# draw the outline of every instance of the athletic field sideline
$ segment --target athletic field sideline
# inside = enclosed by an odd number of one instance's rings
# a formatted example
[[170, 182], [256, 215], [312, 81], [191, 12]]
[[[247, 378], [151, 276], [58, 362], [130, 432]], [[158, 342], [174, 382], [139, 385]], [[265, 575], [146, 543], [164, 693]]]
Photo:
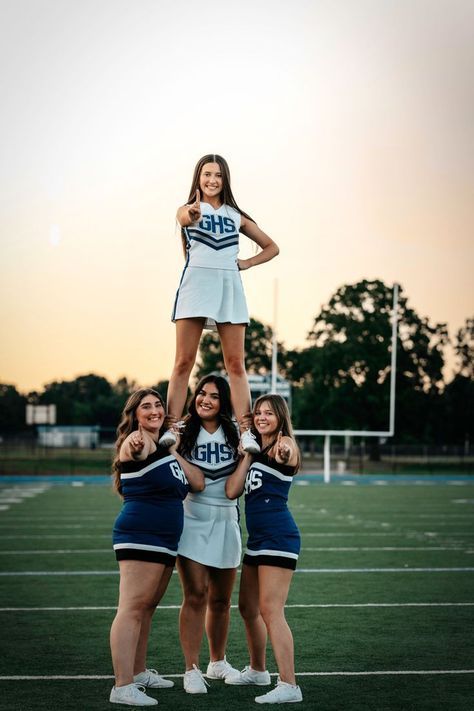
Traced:
[[[290, 494], [291, 507], [302, 533], [302, 551], [288, 600], [287, 616], [295, 637], [296, 669], [305, 700], [298, 708], [338, 711], [352, 710], [407, 711], [413, 709], [466, 711], [474, 709], [474, 480], [462, 478], [369, 478], [374, 485], [357, 485], [365, 478], [348, 477], [328, 486], [303, 476]], [[113, 679], [107, 638], [118, 595], [117, 567], [111, 547], [111, 526], [121, 503], [104, 480], [86, 479], [59, 483], [38, 479], [0, 481], [0, 620], [1, 630], [0, 709], [11, 711], [86, 711], [120, 708], [107, 702]], [[210, 709], [222, 711], [259, 708], [252, 699], [266, 689], [230, 687], [212, 680], [207, 695], [186, 695], [182, 688], [183, 663], [179, 644], [177, 619], [181, 597], [178, 575], [173, 575], [168, 591], [155, 617], [148, 665], [175, 680], [175, 688], [148, 692], [159, 699], [160, 709]], [[241, 669], [248, 661], [243, 625], [237, 609], [235, 593], [227, 659]], [[274, 658], [269, 651], [268, 667], [276, 681]], [[200, 667], [205, 671], [209, 657], [204, 647]]]

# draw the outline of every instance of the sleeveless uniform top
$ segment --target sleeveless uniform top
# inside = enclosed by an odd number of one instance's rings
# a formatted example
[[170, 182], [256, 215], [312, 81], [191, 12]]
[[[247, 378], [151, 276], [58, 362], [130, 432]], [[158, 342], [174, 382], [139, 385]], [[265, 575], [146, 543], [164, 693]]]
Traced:
[[202, 426], [190, 456], [186, 458], [193, 464], [200, 468], [205, 477], [205, 489], [201, 492], [189, 492], [186, 502], [193, 501], [204, 504], [235, 507], [237, 503], [227, 498], [225, 492], [225, 485], [227, 477], [235, 470], [238, 460], [238, 455], [226, 441], [223, 429], [221, 425], [212, 435]]
[[300, 549], [300, 535], [292, 515], [288, 508], [288, 496], [293, 477], [296, 472], [294, 467], [278, 463], [266, 454], [262, 453], [255, 456], [246, 477], [245, 488], [245, 507], [246, 523], [249, 536], [243, 562], [252, 565], [264, 564], [295, 569]]
[[175, 457], [159, 446], [156, 451], [141, 461], [129, 461], [121, 463], [121, 487], [124, 500], [122, 509], [115, 522], [113, 532], [113, 544], [117, 559], [134, 559], [173, 564], [177, 553], [177, 549], [183, 526], [183, 501], [190, 489], [184, 472]]
[[207, 203], [201, 201], [201, 219], [199, 223], [184, 228], [187, 250], [187, 266], [229, 270], [238, 271], [237, 262], [239, 247], [239, 233], [241, 221], [241, 214], [230, 206], [223, 204], [217, 210]]

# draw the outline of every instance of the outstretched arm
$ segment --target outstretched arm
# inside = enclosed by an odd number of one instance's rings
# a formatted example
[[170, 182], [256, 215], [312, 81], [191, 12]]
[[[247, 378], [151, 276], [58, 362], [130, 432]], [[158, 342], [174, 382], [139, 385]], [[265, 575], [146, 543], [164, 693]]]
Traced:
[[177, 212], [177, 220], [181, 227], [187, 227], [201, 219], [200, 196], [199, 190], [196, 190], [196, 194], [194, 203], [184, 205], [179, 208]]
[[281, 430], [277, 436], [277, 441], [273, 448], [275, 458], [278, 463], [293, 466], [297, 465], [298, 457], [298, 452], [296, 443], [290, 436], [282, 436]]
[[225, 487], [226, 496], [230, 499], [236, 499], [241, 495], [244, 489], [246, 476], [252, 462], [252, 456], [246, 452], [235, 470], [227, 479]]
[[279, 249], [276, 243], [252, 221], [242, 216], [240, 231], [257, 244], [262, 249], [259, 253], [248, 259], [238, 260], [239, 270], [245, 270], [263, 263], [269, 261], [279, 254]]
[[122, 462], [135, 460], [136, 461], [145, 460], [153, 450], [154, 446], [155, 446], [151, 437], [143, 430], [141, 425], [139, 423], [138, 430], [131, 432], [126, 438], [122, 444], [120, 450], [119, 458]]

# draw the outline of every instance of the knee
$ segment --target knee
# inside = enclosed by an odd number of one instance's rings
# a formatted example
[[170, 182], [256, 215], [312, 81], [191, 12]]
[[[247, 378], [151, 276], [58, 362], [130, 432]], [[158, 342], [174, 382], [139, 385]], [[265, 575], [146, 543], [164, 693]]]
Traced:
[[208, 607], [210, 611], [214, 614], [219, 615], [223, 615], [227, 614], [230, 608], [230, 600], [225, 598], [213, 598], [208, 600]]
[[154, 601], [142, 599], [130, 601], [119, 606], [118, 612], [124, 613], [127, 617], [136, 621], [140, 621], [148, 614], [152, 614], [156, 608], [156, 605]]
[[264, 603], [266, 602], [260, 604], [260, 612], [266, 626], [268, 627], [277, 619], [281, 618], [283, 614], [283, 610], [270, 603]]
[[189, 376], [193, 367], [195, 362], [195, 358], [191, 355], [187, 354], [181, 354], [177, 353], [174, 366], [174, 374], [180, 376]]
[[228, 356], [225, 361], [226, 369], [230, 377], [240, 377], [245, 376], [246, 372], [243, 358], [239, 356]]
[[258, 617], [260, 613], [259, 608], [245, 600], [239, 600], [239, 610], [240, 614], [244, 620], [249, 621], [254, 620]]
[[194, 589], [194, 590], [187, 592], [184, 599], [184, 605], [189, 607], [196, 611], [202, 610], [206, 606], [207, 602], [207, 589]]

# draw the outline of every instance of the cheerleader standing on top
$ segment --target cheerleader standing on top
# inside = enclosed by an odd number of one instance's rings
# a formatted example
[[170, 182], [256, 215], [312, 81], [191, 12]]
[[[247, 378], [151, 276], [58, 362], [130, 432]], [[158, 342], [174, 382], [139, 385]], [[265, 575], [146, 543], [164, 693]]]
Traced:
[[[233, 408], [241, 433], [241, 446], [244, 451], [256, 453], [260, 449], [249, 428], [251, 405], [250, 393], [244, 359], [245, 326], [250, 322], [240, 272], [268, 261], [279, 253], [278, 245], [260, 229], [251, 217], [238, 207], [231, 190], [229, 169], [226, 161], [220, 155], [208, 154], [201, 158], [196, 165], [188, 200], [177, 212], [177, 220], [180, 225], [186, 261], [174, 304], [172, 319], [176, 324], [176, 357], [168, 388], [167, 407], [169, 422], [176, 423], [181, 417], [185, 405], [189, 378], [195, 361], [203, 328], [218, 328], [225, 366], [229, 377]], [[240, 232], [257, 244], [261, 251], [248, 259], [238, 259]], [[169, 446], [175, 439], [174, 431], [170, 428], [159, 442]]]

